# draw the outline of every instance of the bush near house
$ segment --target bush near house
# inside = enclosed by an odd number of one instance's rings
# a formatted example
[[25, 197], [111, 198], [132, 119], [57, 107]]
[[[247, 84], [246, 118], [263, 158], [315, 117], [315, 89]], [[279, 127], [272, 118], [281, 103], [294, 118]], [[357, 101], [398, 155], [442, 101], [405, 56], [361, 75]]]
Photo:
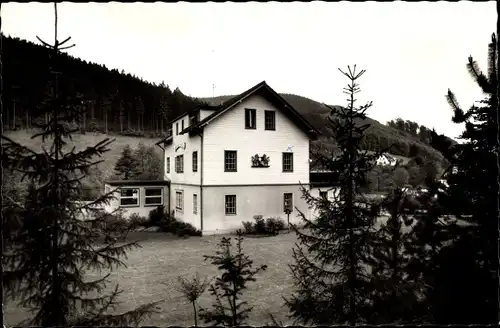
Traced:
[[181, 237], [188, 236], [201, 236], [202, 234], [200, 230], [198, 230], [190, 224], [185, 222], [180, 221], [176, 219], [165, 211], [164, 206], [158, 206], [155, 210], [150, 211], [148, 219], [146, 224], [149, 226], [158, 226], [161, 232], [166, 232], [174, 234]]
[[258, 235], [276, 235], [285, 228], [285, 223], [283, 219], [279, 218], [275, 218], [271, 217], [264, 220], [262, 215], [255, 215], [254, 217], [255, 223], [248, 221], [243, 222], [244, 231], [243, 233], [247, 235], [257, 234]]

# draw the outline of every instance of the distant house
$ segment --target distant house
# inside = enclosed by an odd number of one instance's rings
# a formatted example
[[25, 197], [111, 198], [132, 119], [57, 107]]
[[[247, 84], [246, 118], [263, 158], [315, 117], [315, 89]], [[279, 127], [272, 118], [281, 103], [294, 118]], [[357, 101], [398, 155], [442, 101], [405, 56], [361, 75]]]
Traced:
[[391, 155], [387, 153], [382, 153], [376, 160], [376, 165], [379, 166], [395, 166], [398, 162], [398, 160], [394, 157]]
[[109, 204], [104, 206], [104, 211], [111, 212], [119, 208], [123, 210], [126, 217], [130, 216], [131, 214], [135, 213], [141, 216], [148, 217], [150, 211], [161, 205], [162, 205], [170, 212], [169, 204], [170, 191], [169, 187], [170, 183], [168, 180], [164, 181], [126, 180], [122, 180], [118, 181], [109, 181], [105, 182], [105, 193], [108, 193], [114, 190], [117, 190], [114, 194], [115, 198], [111, 200]]
[[[338, 174], [330, 171], [322, 170], [316, 170], [310, 172], [310, 195], [317, 198], [322, 197], [326, 198], [330, 201], [334, 201], [336, 196], [339, 190], [338, 181]], [[316, 209], [312, 208], [310, 209], [309, 218], [313, 219], [317, 217], [318, 213]]]
[[251, 221], [254, 215], [285, 218], [285, 209], [292, 209], [290, 220], [298, 220], [296, 207], [309, 214], [308, 206], [301, 196], [300, 183], [310, 188], [309, 142], [320, 134], [311, 124], [265, 82], [262, 82], [218, 106], [202, 106], [180, 116], [171, 121], [171, 134], [156, 144], [164, 151], [165, 179], [170, 181], [170, 199], [171, 207], [177, 218], [189, 223], [206, 234], [213, 234], [233, 231], [242, 227], [242, 221]]

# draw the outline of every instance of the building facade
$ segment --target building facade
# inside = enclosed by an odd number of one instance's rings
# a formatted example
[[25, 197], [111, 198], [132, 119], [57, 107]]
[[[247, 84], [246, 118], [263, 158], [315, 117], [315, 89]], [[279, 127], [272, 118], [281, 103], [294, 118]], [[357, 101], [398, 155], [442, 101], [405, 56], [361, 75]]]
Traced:
[[264, 217], [279, 217], [287, 221], [285, 209], [291, 209], [290, 222], [300, 223], [299, 210], [309, 218], [311, 214], [306, 202], [302, 198], [301, 187], [309, 188], [309, 142], [318, 136], [319, 132], [310, 124], [287, 102], [263, 81], [250, 89], [218, 106], [203, 106], [174, 119], [171, 123], [172, 134], [156, 144], [164, 151], [165, 180], [170, 182], [170, 208], [175, 217], [191, 224], [206, 234], [213, 234], [229, 232], [242, 228], [243, 221], [253, 221], [253, 216], [260, 215]]

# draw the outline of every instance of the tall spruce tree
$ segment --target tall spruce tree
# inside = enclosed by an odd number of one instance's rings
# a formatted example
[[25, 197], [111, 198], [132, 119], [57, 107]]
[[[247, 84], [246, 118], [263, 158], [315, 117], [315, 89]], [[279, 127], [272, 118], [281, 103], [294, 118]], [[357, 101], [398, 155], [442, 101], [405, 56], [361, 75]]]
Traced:
[[351, 81], [343, 92], [349, 95], [347, 108], [332, 109], [331, 116], [327, 118], [333, 133], [333, 138], [338, 146], [337, 156], [332, 158], [321, 154], [317, 154], [321, 167], [338, 173], [338, 181], [331, 182], [339, 185], [339, 191], [334, 200], [313, 197], [307, 189], [303, 188], [303, 197], [309, 205], [317, 208], [319, 213], [317, 218], [309, 220], [299, 211], [300, 215], [305, 224], [303, 232], [292, 226], [300, 241], [293, 250], [294, 264], [290, 266], [295, 282], [295, 293], [285, 301], [291, 312], [292, 316], [306, 324], [310, 323], [325, 325], [348, 323], [352, 325], [366, 322], [370, 315], [370, 305], [366, 302], [370, 293], [370, 278], [366, 265], [371, 235], [377, 216], [378, 208], [369, 204], [360, 191], [360, 187], [366, 184], [366, 173], [371, 170], [379, 153], [368, 155], [366, 151], [360, 151], [361, 139], [369, 125], [360, 123], [366, 118], [365, 112], [372, 104], [371, 102], [360, 107], [355, 107], [355, 94], [360, 91], [357, 81], [366, 71], [356, 72], [356, 65], [354, 68], [348, 67], [348, 72], [340, 71]]
[[389, 215], [386, 222], [381, 222], [381, 226], [374, 235], [372, 240], [369, 263], [371, 268], [371, 284], [374, 288], [370, 298], [373, 305], [369, 323], [374, 324], [400, 324], [421, 323], [426, 319], [427, 311], [424, 303], [426, 289], [422, 279], [421, 271], [414, 270], [412, 257], [415, 253], [409, 244], [413, 242], [412, 235], [412, 226], [415, 222], [413, 216], [417, 207], [414, 199], [400, 188], [396, 188], [390, 192], [381, 204], [382, 209]]
[[[96, 163], [92, 158], [102, 156], [112, 141], [107, 138], [94, 146], [78, 152], [65, 150], [66, 140], [77, 130], [70, 130], [68, 123], [79, 118], [82, 108], [75, 105], [82, 100], [69, 98], [57, 61], [63, 46], [70, 38], [60, 42], [57, 36], [57, 3], [55, 3], [55, 41], [53, 46], [39, 40], [51, 50], [51, 66], [49, 72], [52, 79], [51, 87], [52, 95], [40, 109], [40, 115], [50, 114], [48, 122], [40, 126], [42, 130], [32, 138], [51, 139], [51, 147], [40, 152], [32, 150], [2, 135], [4, 142], [2, 164], [21, 173], [31, 181], [21, 219], [22, 226], [13, 238], [12, 246], [4, 255], [4, 270], [2, 278], [11, 296], [21, 298], [21, 304], [31, 309], [35, 313], [29, 323], [50, 327], [76, 325], [125, 325], [138, 322], [153, 311], [156, 303], [148, 304], [122, 314], [109, 314], [117, 303], [118, 286], [109, 293], [104, 292], [109, 274], [92, 281], [86, 273], [90, 270], [109, 270], [124, 264], [121, 259], [129, 250], [139, 245], [135, 243], [116, 244], [113, 233], [104, 229], [104, 215], [90, 207], [78, 205], [82, 179]], [[98, 205], [109, 201], [112, 195], [107, 194], [92, 203]], [[84, 209], [94, 215], [87, 220], [80, 220]], [[101, 241], [103, 234], [110, 238]]]
[[[498, 310], [497, 290], [499, 282], [497, 274], [498, 266], [498, 184], [495, 178], [498, 174], [498, 109], [497, 80], [498, 45], [496, 37], [493, 33], [492, 40], [488, 47], [488, 70], [485, 75], [471, 56], [468, 61], [467, 69], [486, 97], [473, 105], [467, 111], [463, 111], [450, 89], [446, 97], [454, 112], [453, 123], [465, 123], [465, 130], [460, 137], [464, 142], [453, 146], [446, 154], [451, 165], [446, 173], [448, 188], [442, 187], [443, 191], [438, 196], [439, 205], [444, 208], [446, 213], [457, 219], [461, 224], [453, 224], [453, 234], [431, 259], [431, 264], [434, 268], [432, 287], [428, 302], [435, 322], [441, 324], [490, 324], [498, 322], [497, 314]], [[450, 229], [449, 223], [445, 228]]]

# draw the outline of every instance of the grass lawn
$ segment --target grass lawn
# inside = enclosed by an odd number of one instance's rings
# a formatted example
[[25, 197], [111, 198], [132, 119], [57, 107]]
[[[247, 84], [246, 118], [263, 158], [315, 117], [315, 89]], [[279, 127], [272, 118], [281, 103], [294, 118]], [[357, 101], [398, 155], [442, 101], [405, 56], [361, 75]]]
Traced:
[[[118, 308], [118, 312], [126, 311], [145, 303], [163, 300], [161, 311], [142, 323], [142, 325], [163, 326], [190, 326], [194, 324], [192, 308], [175, 288], [178, 276], [182, 275], [191, 277], [198, 271], [201, 277], [214, 277], [217, 273], [216, 267], [203, 260], [203, 255], [213, 255], [222, 236], [193, 237], [186, 239], [176, 239], [160, 233], [136, 233], [132, 238], [149, 238], [141, 242], [142, 248], [129, 252], [126, 262], [128, 266], [112, 273], [110, 280], [119, 284], [123, 292], [121, 299], [124, 303]], [[271, 313], [278, 319], [286, 323], [286, 310], [283, 306], [282, 294], [286, 296], [291, 293], [292, 281], [288, 266], [292, 261], [292, 248], [297, 239], [294, 233], [270, 237], [256, 238], [246, 237], [243, 242], [243, 250], [254, 261], [254, 265], [267, 264], [269, 269], [256, 276], [257, 281], [249, 284], [249, 288], [244, 295], [245, 299], [254, 308], [248, 321], [249, 325], [265, 325], [271, 322], [267, 312]], [[26, 312], [17, 308], [16, 304], [11, 302], [6, 305], [5, 318], [8, 325], [12, 325], [26, 318]], [[208, 291], [198, 300], [201, 306], [208, 307], [213, 303]], [[110, 288], [115, 286], [110, 283]]]

